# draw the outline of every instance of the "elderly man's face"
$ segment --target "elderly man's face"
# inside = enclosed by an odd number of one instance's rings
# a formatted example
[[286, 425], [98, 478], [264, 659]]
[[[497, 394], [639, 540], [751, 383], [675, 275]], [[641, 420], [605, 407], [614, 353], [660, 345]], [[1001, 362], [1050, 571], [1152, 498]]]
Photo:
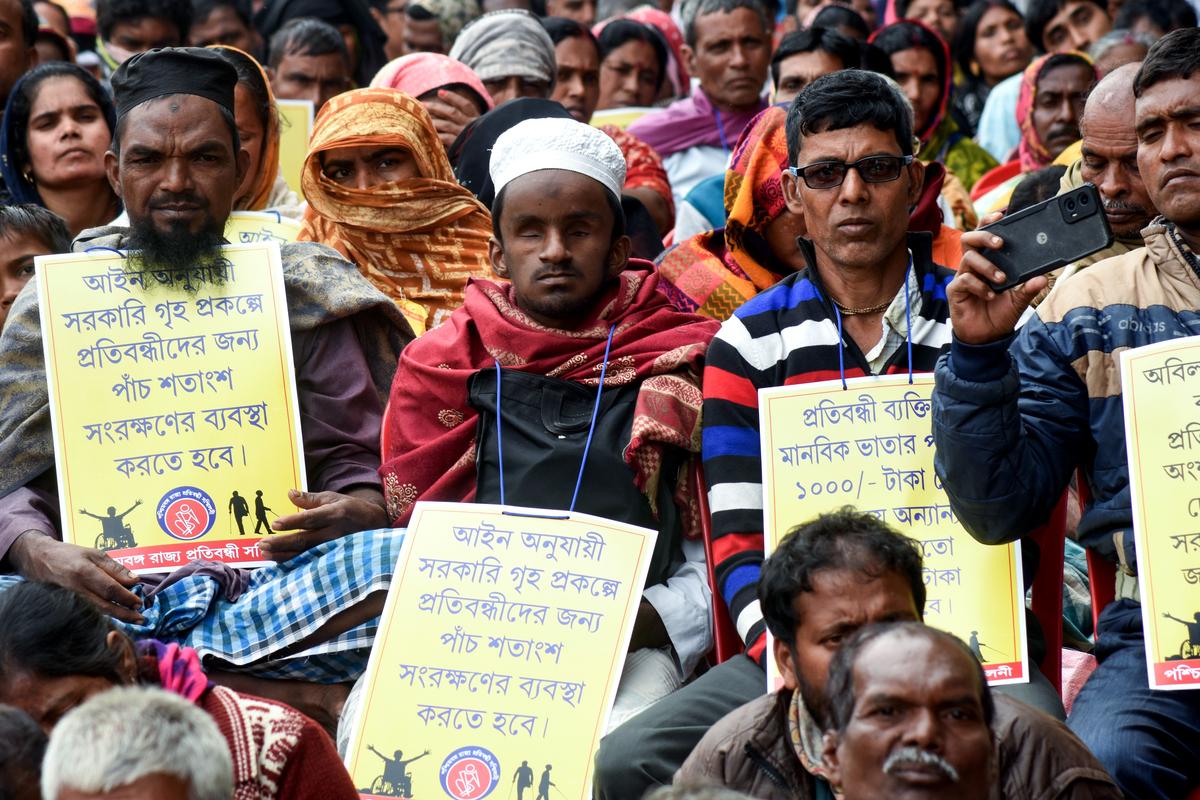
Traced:
[[1079, 127], [1089, 91], [1094, 81], [1094, 75], [1086, 65], [1079, 63], [1068, 63], [1044, 71], [1038, 80], [1032, 119], [1036, 134], [1054, 159], [1066, 148], [1081, 138]]
[[1194, 74], [1186, 79], [1176, 78], [1156, 83], [1144, 90], [1136, 102], [1136, 129], [1138, 140], [1138, 167], [1152, 204], [1186, 236], [1193, 247], [1200, 243], [1200, 74]]
[[709, 13], [696, 18], [694, 22], [695, 47], [685, 46], [683, 51], [690, 74], [698, 76], [702, 88], [717, 107], [728, 109], [742, 109], [752, 107], [759, 101], [769, 69], [771, 50], [770, 36], [759, 15], [749, 8], [738, 8], [733, 11]]
[[812, 592], [803, 592], [793, 599], [793, 607], [800, 622], [795, 632], [795, 644], [792, 648], [777, 639], [774, 644], [774, 654], [786, 686], [801, 693], [807, 708], [819, 719], [824, 717], [826, 705], [825, 691], [830, 662], [845, 641], [862, 626], [873, 623], [896, 621], [919, 621], [919, 615], [910, 586], [904, 576], [889, 571], [875, 578], [857, 570], [827, 569], [816, 573], [811, 577]]
[[502, 191], [499, 219], [502, 241], [493, 238], [490, 243], [490, 259], [496, 274], [511, 281], [518, 307], [539, 323], [553, 328], [572, 329], [587, 321], [604, 286], [624, 269], [628, 259], [629, 238], [612, 239], [614, 220], [602, 185], [598, 181], [572, 171], [549, 169], [528, 173], [509, 182]]
[[247, 167], [249, 156], [244, 150], [234, 151], [231, 132], [215, 101], [193, 95], [172, 95], [148, 101], [130, 110], [119, 127], [120, 155], [106, 153], [106, 166], [110, 182], [122, 198], [134, 228], [148, 224], [160, 235], [193, 236], [200, 234], [220, 234], [231, 210], [235, 193]]
[[1102, 197], [1105, 213], [1115, 235], [1124, 238], [1135, 237], [1150, 221], [1156, 213], [1138, 169], [1138, 143], [1133, 123], [1135, 110], [1133, 94], [1131, 89], [1126, 97], [1117, 98], [1107, 95], [1104, 103], [1089, 102], [1081, 126], [1083, 134], [1080, 175], [1083, 180], [1096, 186]]
[[853, 666], [854, 710], [844, 731], [827, 735], [824, 754], [831, 780], [842, 788], [844, 800], [957, 800], [987, 797], [995, 775], [992, 734], [984, 717], [982, 679], [970, 653], [941, 638], [896, 631], [883, 634], [862, 648]]

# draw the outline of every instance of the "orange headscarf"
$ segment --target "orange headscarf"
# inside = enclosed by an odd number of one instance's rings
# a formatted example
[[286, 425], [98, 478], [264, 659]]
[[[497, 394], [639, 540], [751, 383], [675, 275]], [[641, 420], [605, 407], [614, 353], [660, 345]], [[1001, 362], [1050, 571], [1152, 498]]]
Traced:
[[263, 146], [260, 156], [258, 171], [247, 194], [235, 199], [234, 209], [259, 211], [266, 209], [279, 172], [280, 154], [280, 124], [275, 100], [268, 77], [259, 62], [252, 56], [237, 48], [225, 45], [212, 45], [212, 49], [227, 50], [244, 57], [258, 69], [265, 87], [269, 104], [266, 128], [263, 135]]
[[[335, 97], [326, 104], [317, 118], [302, 174], [302, 187], [309, 206], [299, 239], [329, 244], [351, 260], [374, 285], [397, 302], [418, 331], [436, 326], [461, 305], [468, 278], [492, 276], [487, 247], [491, 232], [490, 212], [456, 180], [429, 116], [419, 101], [399, 91], [386, 88], [358, 89]], [[420, 176], [360, 189], [339, 185], [321, 171], [320, 153], [338, 148], [391, 145], [402, 147], [411, 153]]]

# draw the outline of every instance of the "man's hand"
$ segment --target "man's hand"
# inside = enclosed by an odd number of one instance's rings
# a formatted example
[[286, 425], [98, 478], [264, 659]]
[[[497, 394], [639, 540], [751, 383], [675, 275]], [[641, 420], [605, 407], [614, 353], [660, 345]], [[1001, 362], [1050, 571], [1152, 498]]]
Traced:
[[18, 573], [28, 580], [42, 581], [62, 586], [78, 593], [99, 607], [104, 613], [127, 623], [144, 624], [145, 620], [140, 613], [143, 601], [128, 589], [138, 584], [138, 577], [101, 551], [63, 542], [36, 531], [27, 531], [17, 538], [9, 549], [8, 558]]
[[266, 557], [275, 561], [286, 561], [315, 546], [359, 531], [390, 527], [381, 492], [375, 489], [358, 489], [346, 494], [331, 492], [308, 493], [290, 489], [288, 498], [302, 511], [277, 518], [270, 526], [276, 531], [298, 531], [284, 536], [261, 540], [259, 546]]
[[[955, 337], [966, 344], [981, 345], [1000, 340], [1012, 334], [1019, 319], [1031, 302], [1047, 284], [1047, 277], [1040, 276], [998, 294], [991, 287], [988, 282], [1003, 282], [1006, 276], [979, 251], [1001, 249], [1004, 240], [992, 233], [979, 230], [962, 234], [961, 242], [963, 254], [958, 273], [947, 289], [951, 322]], [[991, 215], [983, 221], [988, 224], [1000, 218], [1000, 215]]]
[[444, 147], [448, 149], [466, 126], [479, 116], [479, 110], [473, 102], [451, 91], [440, 89], [436, 98], [423, 103], [433, 120], [435, 130]]

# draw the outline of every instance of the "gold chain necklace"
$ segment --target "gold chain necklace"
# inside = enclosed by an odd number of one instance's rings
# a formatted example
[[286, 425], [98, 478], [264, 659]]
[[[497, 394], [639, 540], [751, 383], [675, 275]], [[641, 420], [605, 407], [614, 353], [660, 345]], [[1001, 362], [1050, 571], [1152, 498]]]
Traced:
[[835, 299], [833, 301], [834, 305], [843, 316], [851, 316], [873, 314], [880, 313], [886, 310], [894, 300], [893, 298], [872, 306], [859, 308], [853, 308], [845, 306]]

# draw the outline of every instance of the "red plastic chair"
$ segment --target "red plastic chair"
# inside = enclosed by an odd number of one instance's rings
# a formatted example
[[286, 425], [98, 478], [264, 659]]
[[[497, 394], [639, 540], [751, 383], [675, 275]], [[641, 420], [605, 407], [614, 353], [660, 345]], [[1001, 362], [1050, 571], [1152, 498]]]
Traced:
[[1046, 650], [1045, 656], [1038, 666], [1061, 696], [1062, 689], [1063, 595], [1064, 543], [1066, 529], [1067, 507], [1068, 494], [1064, 492], [1047, 522], [1028, 536], [1037, 543], [1040, 553], [1038, 570], [1031, 585], [1031, 608], [1042, 629], [1045, 638]]
[[744, 651], [744, 643], [729, 615], [715, 578], [714, 561], [712, 549], [711, 520], [702, 465], [696, 460], [691, 477], [699, 508], [709, 587], [712, 593], [714, 632], [714, 648], [709, 658], [710, 666], [715, 666]]

